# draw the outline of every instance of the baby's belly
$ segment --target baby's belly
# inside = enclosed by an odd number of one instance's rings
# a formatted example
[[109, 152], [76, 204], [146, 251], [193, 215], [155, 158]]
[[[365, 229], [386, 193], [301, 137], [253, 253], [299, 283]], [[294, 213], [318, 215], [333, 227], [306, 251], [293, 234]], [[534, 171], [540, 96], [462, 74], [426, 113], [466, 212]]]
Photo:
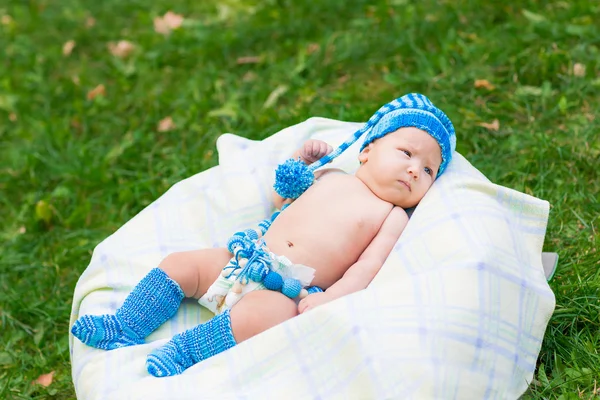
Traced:
[[[341, 192], [335, 191], [318, 193], [314, 196], [301, 197], [280, 215], [274, 222], [264, 237], [266, 244], [273, 253], [285, 256], [295, 263], [315, 268], [315, 277], [312, 284], [326, 289], [341, 278], [344, 274], [357, 260], [375, 236], [391, 209], [391, 205], [376, 198], [371, 192], [353, 191], [350, 199]], [[328, 202], [321, 198], [326, 197]]]
[[357, 240], [348, 240], [344, 243], [336, 242], [328, 240], [320, 240], [317, 238], [309, 238], [290, 232], [283, 241], [278, 237], [266, 237], [265, 241], [268, 247], [273, 253], [285, 256], [296, 264], [302, 264], [311, 267], [315, 269], [315, 277], [312, 284], [320, 287], [326, 289], [341, 278], [351, 265], [354, 264], [362, 252], [364, 245]]

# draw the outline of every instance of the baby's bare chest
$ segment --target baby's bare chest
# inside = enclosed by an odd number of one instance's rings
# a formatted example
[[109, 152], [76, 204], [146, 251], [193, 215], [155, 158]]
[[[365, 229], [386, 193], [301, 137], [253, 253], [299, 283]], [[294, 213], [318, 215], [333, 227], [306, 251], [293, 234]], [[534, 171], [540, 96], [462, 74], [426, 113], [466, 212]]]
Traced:
[[272, 234], [276, 233], [290, 237], [297, 241], [308, 242], [313, 246], [316, 241], [333, 245], [339, 243], [336, 247], [346, 244], [359, 249], [365, 247], [372, 239], [391, 210], [392, 205], [378, 198], [356, 177], [348, 175], [337, 174], [327, 179], [316, 183], [279, 216], [270, 229]]
[[363, 216], [373, 216], [372, 213], [378, 214], [383, 210], [389, 211], [393, 205], [380, 199], [363, 183], [353, 175], [334, 174], [326, 177], [329, 179], [316, 183], [300, 200], [312, 203], [319, 204], [321, 210], [326, 213], [336, 209], [342, 211], [346, 211], [353, 210], [352, 214], [356, 216], [358, 221]]

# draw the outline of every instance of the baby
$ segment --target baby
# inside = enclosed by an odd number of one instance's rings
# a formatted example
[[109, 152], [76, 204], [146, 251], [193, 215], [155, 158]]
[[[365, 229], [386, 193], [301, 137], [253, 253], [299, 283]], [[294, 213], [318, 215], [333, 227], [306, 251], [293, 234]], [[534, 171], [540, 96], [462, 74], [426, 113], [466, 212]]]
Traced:
[[[211, 320], [174, 336], [169, 342], [148, 355], [146, 367], [153, 376], [167, 376], [181, 373], [186, 369], [288, 319], [343, 296], [366, 288], [381, 268], [408, 222], [407, 209], [416, 206], [450, 162], [456, 143], [454, 128], [449, 118], [424, 95], [409, 94], [385, 105], [350, 139], [335, 150], [322, 141], [309, 140], [286, 162], [276, 172], [274, 203], [283, 211], [260, 223], [258, 229], [236, 233], [229, 241], [227, 248], [204, 249], [170, 254], [140, 281], [114, 315], [81, 316], [74, 325], [71, 332], [85, 344], [107, 350], [144, 343], [146, 337], [176, 313], [184, 297], [193, 297], [217, 314]], [[321, 169], [312, 174], [314, 170], [335, 158], [365, 133], [365, 138], [358, 157], [360, 165], [354, 176], [335, 169]]]

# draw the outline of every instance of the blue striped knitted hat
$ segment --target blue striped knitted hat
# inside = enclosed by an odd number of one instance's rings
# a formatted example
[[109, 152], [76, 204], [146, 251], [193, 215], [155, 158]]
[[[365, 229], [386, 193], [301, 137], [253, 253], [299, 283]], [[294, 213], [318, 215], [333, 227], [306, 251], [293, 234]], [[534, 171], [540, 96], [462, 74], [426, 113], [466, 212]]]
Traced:
[[332, 152], [309, 166], [297, 160], [288, 160], [277, 168], [274, 188], [281, 197], [294, 199], [300, 196], [314, 181], [314, 171], [330, 162], [341, 154], [366, 133], [366, 137], [361, 147], [360, 152], [371, 142], [403, 127], [415, 127], [429, 133], [438, 143], [441, 149], [442, 162], [437, 175], [439, 177], [445, 170], [452, 157], [456, 147], [456, 136], [452, 123], [445, 113], [439, 109], [423, 94], [412, 93], [403, 96], [383, 106], [357, 131], [347, 140]]
[[396, 100], [399, 103], [400, 107], [384, 114], [368, 133], [360, 149], [360, 152], [369, 144], [375, 140], [382, 137], [403, 127], [414, 127], [422, 130], [430, 134], [438, 143], [441, 149], [442, 161], [437, 175], [438, 177], [443, 173], [451, 159], [456, 146], [456, 138], [454, 128], [450, 120], [443, 111], [433, 105], [433, 104], [425, 95], [416, 94], [408, 94]]

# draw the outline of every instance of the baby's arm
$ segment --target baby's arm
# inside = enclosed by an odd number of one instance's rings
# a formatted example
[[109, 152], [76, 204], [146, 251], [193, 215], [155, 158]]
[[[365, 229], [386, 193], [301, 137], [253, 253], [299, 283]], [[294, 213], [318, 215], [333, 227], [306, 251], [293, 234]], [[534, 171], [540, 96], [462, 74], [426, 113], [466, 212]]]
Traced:
[[[333, 151], [333, 148], [325, 142], [320, 140], [309, 139], [290, 157], [295, 160], [299, 159], [308, 165], [316, 161]], [[278, 195], [273, 189], [273, 201], [277, 209], [281, 209], [284, 204], [292, 203], [293, 199], [285, 199]]]
[[384, 263], [408, 222], [408, 217], [406, 212], [401, 207], [394, 207], [382, 225], [379, 231], [357, 261], [346, 272], [342, 278], [322, 293], [315, 293], [308, 296], [301, 301], [298, 306], [298, 311], [302, 313], [317, 306], [346, 295], [366, 288], [370, 283], [378, 272]]

